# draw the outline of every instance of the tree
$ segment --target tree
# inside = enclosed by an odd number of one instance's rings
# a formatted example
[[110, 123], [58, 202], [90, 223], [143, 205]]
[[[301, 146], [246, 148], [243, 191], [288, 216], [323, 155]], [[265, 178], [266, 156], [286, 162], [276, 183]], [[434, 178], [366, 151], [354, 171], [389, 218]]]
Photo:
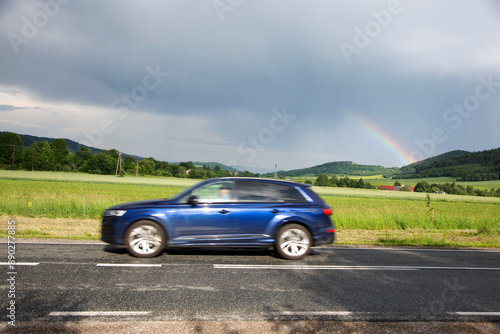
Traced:
[[54, 139], [50, 144], [50, 146], [53, 152], [54, 157], [54, 161], [56, 165], [58, 170], [62, 170], [64, 166], [68, 165], [71, 159], [71, 154], [64, 139]]
[[108, 150], [104, 150], [101, 152], [108, 154], [111, 158], [116, 159], [118, 159], [119, 153], [119, 151], [115, 149], [112, 149]]
[[4, 164], [9, 165], [23, 162], [22, 161], [23, 153], [23, 143], [21, 138], [18, 134], [10, 132], [4, 132], [0, 137], [0, 164]]
[[182, 162], [178, 165], [184, 167], [185, 167], [187, 171], [188, 170], [196, 168], [196, 167], [190, 160], [189, 162], [185, 163], [187, 162]]
[[137, 163], [136, 157], [135, 159], [134, 157], [127, 155], [126, 154], [123, 158], [123, 162], [122, 162], [124, 170], [129, 173], [135, 174]]
[[37, 149], [37, 143], [35, 140], [23, 153], [23, 166], [26, 170], [30, 170], [34, 171], [36, 159]]
[[89, 148], [85, 146], [82, 146], [76, 151], [75, 156], [75, 163], [77, 168], [81, 167], [82, 165], [92, 157], [92, 154]]
[[357, 181], [353, 179], [349, 179], [349, 184], [348, 184], [350, 188], [357, 188], [358, 183]]
[[149, 158], [146, 158], [139, 161], [139, 168], [144, 168], [143, 171], [144, 174], [149, 175], [150, 175], [154, 172], [155, 168], [155, 162]]
[[397, 186], [401, 186], [401, 184], [397, 179], [394, 183], [395, 188]]
[[216, 174], [217, 177], [228, 177], [232, 175], [226, 170], [221, 169], [217, 171]]
[[414, 190], [416, 192], [428, 192], [430, 189], [429, 183], [425, 181], [420, 181], [422, 182], [419, 182], [415, 185]]
[[92, 156], [87, 162], [88, 172], [90, 173], [97, 174], [114, 175], [116, 171], [116, 166], [117, 160], [108, 154], [104, 151]]
[[54, 163], [54, 154], [48, 142], [47, 141], [43, 141], [37, 144], [37, 148], [35, 162], [35, 169], [42, 171], [49, 171], [53, 169]]
[[314, 185], [319, 186], [329, 186], [329, 180], [327, 175], [325, 174], [320, 174], [314, 184]]

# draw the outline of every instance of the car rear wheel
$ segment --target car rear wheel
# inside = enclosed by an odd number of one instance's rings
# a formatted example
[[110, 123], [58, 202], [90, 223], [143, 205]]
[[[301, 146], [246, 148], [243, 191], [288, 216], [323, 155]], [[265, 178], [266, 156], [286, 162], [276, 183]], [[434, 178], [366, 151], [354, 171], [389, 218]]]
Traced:
[[300, 225], [296, 224], [290, 224], [284, 226], [278, 231], [276, 241], [276, 249], [279, 255], [285, 259], [294, 260], [299, 260], [303, 258], [310, 252], [311, 242], [312, 240], [310, 232], [304, 227]]
[[128, 229], [125, 236], [125, 244], [128, 251], [132, 256], [143, 258], [148, 258], [157, 256], [164, 251], [165, 237], [163, 230], [157, 223], [151, 221], [141, 220], [143, 221], [138, 221], [132, 224]]

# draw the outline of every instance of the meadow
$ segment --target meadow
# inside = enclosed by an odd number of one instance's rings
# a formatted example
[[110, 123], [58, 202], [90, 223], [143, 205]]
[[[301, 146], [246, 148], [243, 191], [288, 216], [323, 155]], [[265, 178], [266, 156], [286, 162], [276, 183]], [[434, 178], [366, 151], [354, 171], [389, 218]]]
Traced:
[[[500, 198], [488, 197], [444, 195], [430, 194], [430, 203], [427, 203], [427, 194], [344, 188], [312, 187], [335, 210], [332, 218], [338, 230], [338, 244], [367, 244], [402, 245], [500, 247]], [[122, 177], [69, 173], [0, 171], [0, 237], [7, 236], [7, 221], [15, 218], [17, 225], [16, 233], [18, 237], [31, 238], [58, 238], [99, 239], [100, 217], [105, 209], [118, 203], [159, 198], [166, 198], [199, 181], [187, 179], [143, 177]]]
[[[435, 178], [407, 179], [397, 179], [401, 184], [405, 185], [414, 186], [419, 182], [423, 182], [424, 181], [430, 184], [434, 183], [441, 184], [450, 183], [448, 184], [454, 183], [465, 186], [471, 186], [476, 189], [483, 190], [489, 190], [493, 188], [497, 189], [500, 188], [500, 180], [489, 181], [467, 182], [458, 181], [454, 178], [446, 177], [437, 177]], [[385, 178], [381, 175], [375, 175], [373, 176], [349, 176], [350, 179], [357, 180], [362, 179], [367, 182], [377, 187], [381, 185], [394, 185], [396, 179], [391, 179]], [[293, 181], [302, 182], [308, 180], [314, 183], [318, 177], [309, 176], [311, 177], [296, 177], [292, 178]]]

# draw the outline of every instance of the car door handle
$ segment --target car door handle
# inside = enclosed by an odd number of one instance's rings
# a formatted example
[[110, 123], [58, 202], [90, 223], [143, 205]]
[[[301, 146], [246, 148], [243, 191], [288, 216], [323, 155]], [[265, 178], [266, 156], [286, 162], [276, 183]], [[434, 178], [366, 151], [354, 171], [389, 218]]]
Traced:
[[273, 209], [271, 212], [274, 214], [278, 214], [280, 211], [277, 209]]
[[219, 213], [224, 214], [226, 214], [230, 212], [230, 211], [223, 209], [220, 211], [219, 212]]

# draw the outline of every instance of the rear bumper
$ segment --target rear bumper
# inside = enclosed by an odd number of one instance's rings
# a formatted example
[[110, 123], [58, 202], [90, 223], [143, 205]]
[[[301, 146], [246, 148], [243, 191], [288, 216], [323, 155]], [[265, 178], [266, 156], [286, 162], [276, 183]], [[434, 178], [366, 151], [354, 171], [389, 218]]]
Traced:
[[333, 227], [331, 227], [318, 234], [314, 237], [314, 246], [318, 246], [332, 244], [335, 239], [335, 231]]

